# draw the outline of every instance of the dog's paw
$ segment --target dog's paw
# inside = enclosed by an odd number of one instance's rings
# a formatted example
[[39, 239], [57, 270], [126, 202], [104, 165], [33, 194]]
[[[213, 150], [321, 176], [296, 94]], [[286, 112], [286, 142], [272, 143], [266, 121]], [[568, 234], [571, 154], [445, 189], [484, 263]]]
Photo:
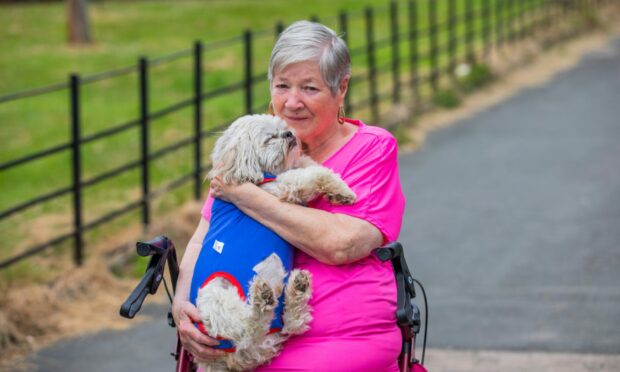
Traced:
[[278, 190], [279, 196], [280, 201], [292, 204], [303, 204], [304, 200], [302, 196], [297, 192], [283, 188], [282, 188]]
[[309, 274], [305, 271], [299, 271], [297, 275], [296, 274], [293, 280], [293, 287], [295, 291], [301, 292], [305, 292], [309, 289], [310, 285], [310, 278]]
[[305, 298], [308, 299], [311, 295], [312, 277], [310, 273], [306, 270], [295, 269], [291, 272], [287, 286], [286, 292], [288, 297], [295, 302], [297, 302]]
[[276, 302], [276, 298], [274, 293], [271, 287], [263, 280], [257, 279], [252, 288], [253, 292], [253, 302], [255, 306], [262, 310], [269, 310], [275, 308]]
[[284, 326], [281, 333], [288, 335], [300, 334], [309, 329], [309, 324], [312, 319], [311, 312], [311, 308], [308, 303], [312, 295], [312, 276], [308, 271], [296, 269], [291, 272], [285, 293], [285, 305], [283, 315]]
[[356, 200], [356, 196], [353, 192], [349, 190], [349, 191], [344, 193], [328, 194], [326, 196], [330, 203], [336, 205], [350, 205], [354, 204]]

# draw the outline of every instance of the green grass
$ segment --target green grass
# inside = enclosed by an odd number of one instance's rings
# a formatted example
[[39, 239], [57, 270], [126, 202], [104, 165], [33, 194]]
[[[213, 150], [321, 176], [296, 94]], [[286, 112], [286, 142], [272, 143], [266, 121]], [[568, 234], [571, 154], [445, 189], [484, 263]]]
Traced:
[[[240, 36], [245, 29], [261, 30], [253, 40], [254, 74], [266, 74], [268, 59], [275, 35], [275, 23], [281, 20], [285, 24], [314, 15], [329, 26], [338, 30], [338, 13], [343, 9], [349, 11], [349, 31], [347, 36], [351, 50], [364, 49], [366, 27], [363, 10], [367, 5], [375, 8], [374, 29], [377, 43], [376, 60], [379, 71], [377, 80], [380, 93], [389, 93], [393, 87], [390, 66], [392, 52], [387, 41], [390, 35], [389, 2], [384, 0], [319, 0], [311, 1], [289, 0], [213, 0], [197, 1], [92, 2], [89, 9], [95, 44], [76, 48], [65, 43], [65, 3], [13, 4], [0, 6], [0, 35], [3, 51], [0, 55], [0, 95], [66, 81], [68, 74], [74, 72], [84, 76], [135, 65], [141, 55], [153, 59], [191, 48], [194, 40], [202, 40], [206, 45], [203, 56], [204, 71], [203, 86], [206, 92], [243, 79], [243, 49], [240, 41], [217, 48], [210, 47], [211, 42]], [[67, 89], [57, 92], [7, 103], [0, 103], [0, 163], [70, 141], [68, 95]], [[87, 136], [137, 118], [139, 114], [138, 79], [136, 71], [125, 75], [87, 84], [81, 86], [82, 136]], [[71, 197], [66, 196], [30, 209], [14, 217], [0, 221], [0, 230], [6, 243], [0, 250], [0, 260], [25, 247], [71, 230]], [[0, 211], [40, 195], [71, 184], [70, 152], [65, 152], [3, 172], [0, 177]], [[149, 108], [152, 113], [192, 96], [192, 61], [190, 55], [149, 67]], [[138, 127], [83, 146], [81, 151], [83, 179], [89, 179], [140, 157]], [[86, 222], [140, 198], [140, 172], [136, 169], [85, 190], [83, 196]], [[152, 121], [149, 125], [149, 145], [152, 152], [192, 135], [193, 108], [189, 107]], [[155, 161], [150, 165], [152, 190], [189, 172], [193, 167], [192, 149], [191, 145]], [[244, 95], [240, 91], [203, 102], [204, 129], [212, 128], [244, 113]], [[405, 100], [411, 98], [407, 81], [411, 69], [409, 55], [407, 1], [399, 0], [400, 45], [402, 93]], [[352, 55], [354, 82], [349, 95], [353, 104], [365, 101], [369, 94], [366, 51]], [[191, 198], [191, 187], [184, 187], [154, 205], [155, 214]], [[420, 75], [427, 74], [430, 68], [428, 35], [422, 34], [418, 42]], [[268, 88], [266, 82], [254, 85], [255, 108], [268, 102]], [[428, 28], [427, 1], [418, 1], [418, 29]], [[353, 116], [370, 121], [368, 106], [357, 104]], [[445, 24], [447, 17], [446, 1], [438, 1], [438, 23]], [[475, 49], [481, 50], [481, 20], [474, 21]], [[439, 28], [439, 48], [444, 48], [448, 34], [445, 28]], [[119, 227], [139, 221], [136, 213], [113, 226]], [[203, 143], [203, 162], [207, 164], [211, 138]], [[462, 21], [456, 26], [456, 36], [461, 41], [466, 28]], [[381, 103], [381, 114], [389, 113], [389, 97]], [[519, 14], [521, 7], [503, 11], [503, 17]], [[461, 61], [465, 54], [464, 44], [458, 43], [457, 56]], [[463, 17], [464, 1], [457, 1], [457, 15]], [[445, 52], [439, 55], [440, 68], [448, 63]], [[542, 0], [527, 0], [530, 9], [539, 6]], [[476, 13], [480, 12], [482, 0], [473, 1]], [[105, 235], [103, 226], [101, 232], [91, 234], [93, 240]]]
[[[205, 72], [203, 84], [206, 91], [243, 79], [242, 43], [238, 42], [216, 49], [208, 48], [211, 42], [240, 36], [245, 29], [265, 30], [254, 38], [254, 74], [265, 72], [269, 53], [275, 37], [275, 23], [281, 21], [286, 24], [315, 14], [322, 18], [335, 16], [341, 8], [358, 12], [366, 6], [384, 6], [386, 1], [372, 0], [362, 3], [354, 0], [338, 1], [245, 1], [203, 1], [93, 2], [89, 9], [95, 44], [84, 47], [68, 46], [65, 41], [65, 9], [63, 3], [13, 4], [0, 6], [0, 38], [3, 42], [3, 52], [0, 56], [0, 95], [66, 81], [69, 73], [74, 72], [84, 76], [135, 65], [141, 55], [151, 59], [190, 49], [196, 39], [206, 44], [203, 57]], [[4, 144], [0, 150], [0, 163], [70, 141], [68, 95], [67, 89], [57, 92], [0, 104], [0, 134]], [[139, 113], [138, 76], [133, 73], [84, 85], [81, 89], [82, 136], [87, 136], [137, 118]], [[70, 152], [65, 152], [3, 172], [0, 178], [0, 211], [44, 194], [71, 184]], [[26, 246], [44, 241], [71, 228], [71, 198], [67, 196], [55, 201], [44, 203], [16, 216], [0, 221], [0, 231], [10, 244], [0, 250], [0, 259]], [[139, 158], [138, 127], [85, 145], [82, 149], [82, 179], [88, 179]], [[149, 71], [149, 108], [152, 113], [192, 96], [192, 58], [188, 56], [151, 67]], [[140, 173], [136, 170], [84, 190], [85, 221], [89, 222], [140, 197]], [[152, 152], [192, 135], [192, 108], [185, 108], [151, 122], [149, 141]], [[189, 172], [193, 165], [191, 147], [186, 147], [151, 163], [151, 189], [156, 189], [169, 181]], [[243, 94], [239, 92], [203, 103], [205, 129], [220, 124], [244, 113]], [[160, 209], [189, 199], [188, 187], [165, 203], [157, 203]], [[254, 90], [257, 104], [267, 99], [267, 84], [257, 84]], [[47, 226], [32, 235], [32, 222]], [[205, 141], [203, 162], [208, 162], [209, 141]]]
[[433, 105], [443, 108], [455, 108], [459, 106], [461, 102], [460, 98], [454, 90], [450, 89], [441, 89], [436, 92], [433, 97]]

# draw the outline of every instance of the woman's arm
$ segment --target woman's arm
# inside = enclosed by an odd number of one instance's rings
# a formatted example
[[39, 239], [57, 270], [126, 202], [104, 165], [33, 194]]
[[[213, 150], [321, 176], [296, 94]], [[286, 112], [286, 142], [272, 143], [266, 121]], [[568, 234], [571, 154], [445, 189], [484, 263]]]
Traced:
[[328, 212], [283, 202], [255, 185], [248, 183], [237, 185], [226, 185], [216, 178], [211, 183], [213, 197], [218, 197], [231, 202], [248, 215], [275, 232], [292, 245], [324, 263], [335, 265], [350, 263], [356, 261], [369, 255], [373, 249], [380, 246], [383, 241], [383, 237], [379, 229], [367, 221], [357, 218], [342, 214]]
[[172, 307], [172, 312], [179, 335], [181, 341], [187, 350], [200, 360], [205, 360], [215, 357], [225, 355], [225, 352], [208, 347], [218, 345], [220, 342], [205, 335], [195, 327], [194, 322], [200, 321], [200, 316], [197, 308], [190, 302], [189, 295], [192, 278], [195, 264], [200, 252], [203, 240], [209, 228], [209, 223], [202, 217], [199, 224], [189, 242], [186, 248], [181, 262], [177, 285]]
[[180, 270], [177, 282], [177, 286], [174, 298], [180, 300], [189, 300], [189, 292], [195, 264], [200, 252], [203, 240], [209, 228], [209, 222], [202, 217], [196, 229], [186, 247], [180, 266]]

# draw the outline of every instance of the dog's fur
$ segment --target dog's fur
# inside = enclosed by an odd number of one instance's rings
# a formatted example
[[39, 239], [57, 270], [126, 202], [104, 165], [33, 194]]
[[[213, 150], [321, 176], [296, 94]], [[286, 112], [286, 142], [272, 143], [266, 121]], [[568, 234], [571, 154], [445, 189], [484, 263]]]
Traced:
[[[308, 304], [311, 294], [311, 274], [304, 270], [292, 270], [285, 287], [284, 280], [287, 274], [281, 260], [275, 253], [252, 268], [256, 273], [250, 285], [247, 302], [240, 298], [235, 287], [222, 278], [215, 279], [199, 290], [196, 302], [205, 328], [210, 335], [222, 337], [234, 342], [236, 351], [218, 359], [198, 363], [206, 370], [250, 370], [270, 360], [279, 353], [282, 343], [291, 335], [300, 334], [306, 331], [312, 318]], [[281, 119], [268, 115], [250, 115], [239, 118], [231, 125], [216, 142], [212, 155], [214, 167], [208, 174], [208, 178], [220, 177], [224, 183], [233, 184], [248, 182], [258, 184], [263, 181], [263, 171], [277, 176], [276, 180], [259, 186], [286, 202], [304, 204], [322, 194], [334, 204], [352, 204], [356, 199], [355, 195], [339, 176], [328, 169], [317, 165], [310, 158], [303, 156], [294, 136]], [[284, 290], [283, 329], [279, 332], [268, 334], [275, 307]]]

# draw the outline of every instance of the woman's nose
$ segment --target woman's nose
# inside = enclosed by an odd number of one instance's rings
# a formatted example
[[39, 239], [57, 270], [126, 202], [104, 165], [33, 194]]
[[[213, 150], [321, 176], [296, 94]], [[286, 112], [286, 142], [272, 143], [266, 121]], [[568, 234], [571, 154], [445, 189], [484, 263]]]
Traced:
[[299, 96], [297, 92], [290, 92], [290, 93], [286, 98], [285, 104], [285, 108], [289, 109], [290, 110], [297, 110], [301, 108], [303, 108], [303, 103]]

